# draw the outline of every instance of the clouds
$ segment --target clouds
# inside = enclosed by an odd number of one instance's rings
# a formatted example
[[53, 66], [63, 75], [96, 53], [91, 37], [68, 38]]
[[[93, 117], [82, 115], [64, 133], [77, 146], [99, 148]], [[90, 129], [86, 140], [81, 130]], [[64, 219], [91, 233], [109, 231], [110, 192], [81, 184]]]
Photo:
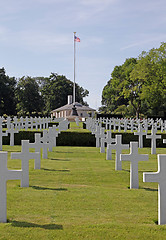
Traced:
[[[49, 71], [58, 72], [72, 77], [73, 71], [73, 31], [76, 31], [81, 40], [77, 47], [77, 75], [80, 81], [80, 85], [88, 89], [92, 95], [96, 102], [101, 98], [100, 94], [114, 67], [125, 61], [125, 58], [136, 57], [140, 54], [142, 50], [146, 51], [153, 47], [158, 47], [160, 43], [166, 39], [165, 27], [166, 21], [166, 14], [165, 16], [166, 7], [165, 0], [141, 0], [137, 1], [127, 0], [48, 0], [6, 0], [1, 2], [0, 25], [0, 38], [2, 63], [4, 67], [7, 64], [9, 72], [6, 73], [10, 75], [10, 69], [14, 69], [17, 76], [39, 74], [47, 75]], [[17, 56], [21, 56], [21, 69], [20, 67], [20, 58]]]

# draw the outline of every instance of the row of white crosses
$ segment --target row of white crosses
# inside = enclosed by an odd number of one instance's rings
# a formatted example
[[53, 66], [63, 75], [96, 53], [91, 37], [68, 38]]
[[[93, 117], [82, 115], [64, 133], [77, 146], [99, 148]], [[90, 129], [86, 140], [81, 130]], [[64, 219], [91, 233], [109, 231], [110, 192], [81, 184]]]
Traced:
[[[43, 149], [43, 158], [48, 158], [48, 153], [47, 155], [48, 148], [51, 152], [53, 147], [56, 147], [56, 138], [58, 135], [57, 126], [52, 126], [54, 127], [50, 127], [48, 131], [47, 130], [43, 130], [43, 136], [42, 138], [40, 133], [35, 133], [35, 142], [33, 143], [29, 143], [29, 140], [22, 140], [22, 148], [21, 152], [17, 153], [11, 153], [11, 159], [20, 159], [21, 161], [21, 165], [22, 169], [20, 170], [8, 170], [7, 165], [7, 161], [8, 153], [6, 152], [0, 152], [0, 222], [6, 223], [7, 219], [7, 215], [6, 196], [6, 181], [9, 180], [21, 180], [21, 187], [29, 187], [29, 161], [30, 159], [34, 159], [34, 169], [40, 169], [41, 167], [41, 149]], [[63, 121], [65, 122], [61, 123], [60, 130], [66, 130], [68, 127], [68, 121]], [[30, 152], [30, 148], [34, 148], [36, 152]]]
[[[6, 135], [10, 134], [10, 146], [14, 146], [14, 137], [15, 133], [18, 133], [18, 129], [23, 129], [20, 127], [18, 128], [18, 125], [16, 123], [16, 118], [12, 123], [11, 120], [8, 116], [7, 121], [7, 131], [5, 132], [2, 131], [3, 118], [0, 118], [0, 150], [2, 150], [2, 140], [3, 136], [8, 136]], [[62, 131], [67, 130], [69, 122], [67, 121], [69, 120], [62, 120], [61, 122], [60, 120], [58, 127], [57, 125], [58, 133], [60, 133]], [[33, 127], [33, 123], [30, 124], [28, 118], [26, 118], [25, 121], [26, 125], [21, 125], [24, 126], [27, 131], [28, 127]], [[44, 130], [46, 126], [48, 129], [48, 122], [52, 121], [50, 120], [52, 119], [47, 118], [46, 117], [45, 122], [46, 120]], [[40, 130], [43, 123], [44, 119], [42, 119], [42, 124], [40, 126]], [[20, 118], [20, 120], [19, 124], [21, 123], [23, 118]], [[36, 126], [38, 126], [38, 121]], [[27, 123], [26, 122], [27, 119]], [[39, 122], [39, 119], [38, 120]], [[48, 120], [50, 121], [47, 121]]]
[[35, 159], [35, 168], [40, 169], [40, 154], [39, 152], [31, 153], [29, 151], [30, 146], [29, 145], [29, 140], [22, 140], [22, 151], [19, 153], [11, 153], [11, 159], [21, 159], [21, 163], [22, 169], [20, 170], [8, 170], [7, 165], [8, 152], [0, 152], [0, 222], [5, 223], [7, 220], [7, 206], [6, 201], [7, 203], [6, 194], [6, 184], [7, 180], [21, 180], [21, 187], [29, 187], [29, 160], [31, 159]]
[[[116, 151], [115, 166], [115, 170], [122, 170], [122, 164], [121, 166], [122, 161], [130, 161], [130, 189], [135, 188], [133, 189], [138, 189], [139, 187], [138, 166], [138, 162], [141, 161], [147, 161], [148, 159], [148, 155], [146, 154], [139, 154], [138, 151], [138, 142], [130, 142], [130, 150], [130, 154], [121, 154], [122, 150], [124, 149], [128, 149], [129, 147], [128, 145], [125, 145], [121, 143], [121, 135], [116, 135], [116, 144], [109, 144], [107, 150], [108, 152], [108, 149], [115, 149]], [[143, 181], [146, 182], [157, 182], [158, 184], [158, 223], [159, 225], [166, 224], [166, 200], [165, 202], [166, 194], [166, 173], [165, 175], [166, 169], [166, 155], [163, 155], [159, 154], [158, 157], [158, 171], [155, 173], [149, 173], [147, 172], [143, 173]], [[107, 155], [107, 160], [111, 159], [111, 156], [110, 159]], [[166, 140], [164, 140], [164, 143], [166, 143]]]
[[146, 134], [148, 130], [148, 127], [152, 128], [152, 126], [155, 126], [156, 129], [160, 129], [162, 131], [160, 132], [166, 131], [166, 120], [158, 119], [155, 120], [151, 119], [145, 119], [145, 118], [141, 120], [140, 119], [136, 119], [130, 118], [131, 119], [123, 118], [122, 119], [116, 118], [109, 118], [111, 119], [105, 118], [101, 118], [97, 120], [96, 121], [96, 122], [105, 124], [105, 129], [109, 130], [113, 129], [113, 131], [119, 130], [117, 131], [119, 132], [123, 129], [124, 133], [125, 132], [128, 130], [130, 130], [132, 132], [137, 129], [140, 124], [144, 127]]
[[[116, 151], [115, 166], [115, 170], [122, 170], [122, 161], [130, 161], [130, 189], [134, 188], [137, 189], [139, 188], [138, 167], [138, 162], [141, 161], [147, 161], [148, 159], [148, 155], [146, 154], [139, 154], [138, 151], [138, 142], [131, 142], [130, 144], [130, 154], [121, 154], [123, 149], [128, 149], [129, 145], [126, 145], [122, 144], [122, 136], [120, 135], [116, 135], [115, 142], [115, 144], [112, 144], [113, 140], [111, 139], [110, 141], [107, 145], [107, 160], [111, 160], [112, 158], [112, 149], [115, 149]], [[158, 223], [159, 225], [166, 224], [166, 200], [165, 202], [166, 194], [166, 177], [165, 173], [166, 169], [166, 155], [160, 155], [162, 154], [158, 155], [158, 172], [154, 173], [143, 173], [143, 181], [146, 182], [156, 182], [159, 184], [158, 189]], [[152, 131], [151, 135], [148, 135], [147, 138], [151, 139], [151, 154], [155, 154], [156, 152], [156, 139], [160, 139], [162, 135], [156, 135], [157, 131], [157, 125], [152, 125]], [[143, 130], [142, 126], [139, 121], [139, 124], [138, 130], [139, 131], [134, 134], [139, 136], [139, 148], [143, 148], [143, 135], [147, 135], [147, 130], [145, 133]], [[104, 152], [103, 147], [104, 149], [105, 138], [101, 138], [101, 145], [100, 152]], [[166, 143], [166, 139], [164, 139], [162, 143]], [[99, 132], [99, 128], [96, 128], [97, 132]], [[111, 135], [110, 131], [106, 133]]]
[[[48, 157], [47, 152], [48, 148], [52, 151], [52, 147], [56, 146], [56, 142], [52, 140], [55, 140], [58, 132], [57, 132], [55, 127], [53, 128], [49, 128], [49, 130], [43, 130], [43, 136], [42, 138], [40, 133], [35, 133], [35, 142], [33, 143], [29, 143], [29, 140], [22, 140], [22, 148], [21, 152], [17, 153], [11, 153], [11, 159], [20, 159], [21, 161], [21, 165], [22, 169], [20, 170], [8, 170], [7, 165], [7, 161], [8, 153], [6, 152], [0, 152], [0, 222], [6, 222], [7, 220], [7, 216], [6, 195], [6, 181], [9, 180], [21, 180], [21, 187], [29, 187], [29, 161], [30, 159], [34, 159], [34, 169], [40, 169], [41, 167], [41, 149], [43, 149], [43, 158], [47, 158]], [[30, 148], [34, 148], [36, 152], [30, 152]], [[53, 134], [55, 131], [55, 135]]]

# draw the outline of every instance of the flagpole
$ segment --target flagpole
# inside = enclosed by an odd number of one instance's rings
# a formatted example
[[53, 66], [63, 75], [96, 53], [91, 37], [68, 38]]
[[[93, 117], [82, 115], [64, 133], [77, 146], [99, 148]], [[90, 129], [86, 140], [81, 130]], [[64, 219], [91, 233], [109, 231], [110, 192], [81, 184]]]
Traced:
[[74, 78], [73, 91], [73, 102], [74, 104], [76, 100], [75, 97], [76, 99], [75, 92], [75, 72], [76, 58], [76, 46], [75, 41], [76, 43], [75, 38], [76, 32], [74, 32]]

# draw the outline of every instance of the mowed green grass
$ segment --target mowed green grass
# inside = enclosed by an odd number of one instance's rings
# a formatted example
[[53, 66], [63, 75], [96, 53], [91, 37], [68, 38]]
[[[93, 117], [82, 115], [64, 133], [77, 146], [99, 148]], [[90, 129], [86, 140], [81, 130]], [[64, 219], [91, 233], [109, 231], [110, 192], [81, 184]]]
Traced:
[[[34, 161], [30, 160], [30, 188], [21, 188], [18, 180], [7, 182], [7, 223], [0, 223], [0, 239], [8, 239], [12, 240], [27, 239], [53, 239], [72, 240], [87, 239], [91, 240], [130, 239], [166, 239], [166, 226], [159, 226], [156, 224], [158, 216], [157, 214], [158, 204], [157, 198], [158, 196], [158, 187], [157, 183], [142, 183], [142, 176], [144, 171], [157, 171], [157, 155], [150, 155], [150, 149], [142, 148], [139, 152], [145, 154], [149, 154], [149, 161], [139, 163], [139, 174], [140, 188], [137, 190], [133, 189], [129, 190], [129, 172], [130, 166], [129, 162], [122, 162], [123, 171], [115, 171], [115, 152], [113, 152], [113, 160], [106, 161], [106, 155], [99, 153], [99, 149], [90, 147], [56, 147], [48, 155], [48, 159], [41, 159], [41, 170], [34, 170]], [[9, 151], [8, 169], [17, 169], [21, 167], [21, 160], [10, 160], [10, 153], [20, 151], [21, 147], [17, 146], [12, 147], [8, 146], [3, 146], [3, 151]], [[157, 153], [166, 154], [166, 149], [157, 149]], [[123, 151], [127, 153], [130, 151]]]

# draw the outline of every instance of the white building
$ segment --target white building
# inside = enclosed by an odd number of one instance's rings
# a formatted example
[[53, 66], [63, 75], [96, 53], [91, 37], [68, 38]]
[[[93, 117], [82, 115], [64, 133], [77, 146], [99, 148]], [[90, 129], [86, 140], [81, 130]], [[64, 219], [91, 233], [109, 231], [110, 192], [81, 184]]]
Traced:
[[[73, 108], [72, 97], [70, 94], [68, 97], [68, 104], [65, 105], [52, 111], [51, 114], [52, 117], [60, 118], [62, 117], [67, 118], [71, 116], [72, 108]], [[96, 110], [89, 107], [90, 106], [85, 106], [77, 102], [75, 102], [75, 106], [79, 117], [86, 118], [84, 117], [89, 117], [91, 114], [91, 117], [93, 117], [95, 113]]]

